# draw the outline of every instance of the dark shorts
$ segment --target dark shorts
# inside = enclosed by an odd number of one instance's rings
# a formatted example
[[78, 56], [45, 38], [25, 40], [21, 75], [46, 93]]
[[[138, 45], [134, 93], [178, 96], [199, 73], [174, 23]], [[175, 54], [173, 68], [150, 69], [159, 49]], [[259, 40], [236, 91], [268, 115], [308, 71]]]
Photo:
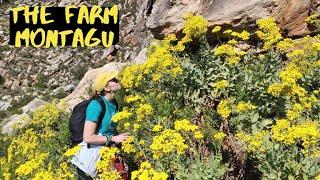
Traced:
[[78, 179], [79, 180], [93, 180], [93, 178], [87, 175], [87, 174], [77, 167]]

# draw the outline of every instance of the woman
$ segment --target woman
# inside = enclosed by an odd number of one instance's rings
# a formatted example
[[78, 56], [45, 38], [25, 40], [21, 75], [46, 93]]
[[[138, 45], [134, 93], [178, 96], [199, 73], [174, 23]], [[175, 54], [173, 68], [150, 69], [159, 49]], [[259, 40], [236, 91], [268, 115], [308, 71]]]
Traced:
[[96, 167], [96, 163], [99, 159], [99, 150], [102, 146], [107, 145], [111, 142], [120, 143], [124, 141], [129, 137], [129, 133], [127, 133], [116, 135], [116, 123], [111, 120], [112, 116], [118, 111], [117, 106], [114, 102], [114, 96], [117, 90], [121, 89], [121, 85], [117, 79], [118, 72], [114, 71], [115, 72], [106, 72], [99, 75], [95, 80], [92, 86], [93, 90], [93, 98], [97, 98], [100, 96], [104, 102], [106, 109], [103, 119], [98, 128], [98, 123], [99, 117], [102, 111], [102, 107], [97, 100], [92, 100], [87, 107], [86, 112], [86, 119], [84, 127], [83, 137], [83, 141], [84, 142], [80, 143], [81, 147], [80, 152], [72, 158], [72, 163], [76, 165], [79, 176], [79, 179], [91, 179], [97, 175]]

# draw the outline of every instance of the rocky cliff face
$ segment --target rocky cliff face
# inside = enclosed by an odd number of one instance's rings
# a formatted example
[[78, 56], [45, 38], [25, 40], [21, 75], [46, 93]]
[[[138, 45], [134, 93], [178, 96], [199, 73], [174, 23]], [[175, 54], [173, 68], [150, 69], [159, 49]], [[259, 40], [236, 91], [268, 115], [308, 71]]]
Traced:
[[[256, 20], [263, 17], [274, 16], [282, 30], [284, 36], [294, 37], [305, 36], [303, 35], [314, 33], [312, 27], [308, 27], [304, 20], [313, 13], [320, 13], [320, 0], [200, 0], [130, 0], [120, 1], [120, 10], [121, 14], [120, 19], [120, 44], [105, 50], [101, 47], [89, 48], [55, 48], [51, 49], [21, 48], [17, 49], [8, 45], [9, 37], [9, 8], [18, 6], [27, 5], [33, 6], [38, 5], [65, 6], [68, 5], [103, 5], [108, 1], [104, 0], [95, 1], [97, 0], [86, 1], [82, 0], [63, 0], [61, 1], [51, 0], [43, 2], [39, 0], [19, 0], [3, 2], [0, 6], [0, 96], [0, 108], [2, 111], [14, 106], [21, 106], [27, 103], [18, 102], [28, 94], [29, 99], [40, 96], [59, 96], [64, 97], [74, 89], [88, 70], [100, 67], [112, 61], [123, 62], [129, 62], [136, 58], [141, 51], [145, 54], [145, 49], [152, 39], [161, 39], [167, 34], [174, 33], [181, 36], [184, 21], [182, 16], [187, 12], [191, 12], [195, 14], [204, 16], [209, 22], [209, 30], [218, 24], [225, 29], [232, 27], [239, 30], [244, 29], [253, 29]], [[117, 1], [111, 1], [110, 2], [117, 3]]]
[[16, 107], [25, 105], [29, 101], [36, 97], [40, 97], [47, 100], [52, 97], [56, 97], [60, 98], [65, 96], [74, 89], [87, 71], [91, 69], [100, 67], [111, 61], [118, 61], [115, 56], [111, 55], [115, 51], [117, 47], [112, 47], [108, 49], [105, 49], [101, 47], [89, 48], [79, 48], [61, 47], [45, 49], [33, 48], [31, 47], [15, 48], [9, 44], [9, 9], [12, 7], [27, 5], [31, 6], [38, 5], [49, 5], [58, 6], [59, 2], [57, 1], [47, 1], [43, 3], [40, 1], [24, 1], [21, 0], [13, 2], [7, 2], [0, 5], [0, 86], [0, 98], [1, 96], [0, 106], [2, 110], [12, 110]]
[[219, 25], [225, 28], [234, 28], [239, 30], [244, 29], [249, 30], [254, 28], [256, 19], [264, 18], [271, 16], [275, 17], [277, 22], [281, 29], [285, 37], [299, 37], [314, 33], [313, 28], [307, 26], [305, 19], [312, 14], [320, 14], [320, 0], [243, 0], [128, 0], [121, 3], [121, 46], [123, 49], [117, 53], [122, 55], [120, 59], [129, 61], [136, 57], [139, 51], [147, 47], [149, 40], [156, 39], [161, 39], [166, 35], [172, 33], [179, 35], [182, 30], [184, 21], [183, 16], [186, 12], [191, 12], [195, 14], [204, 16], [209, 22], [209, 29], [212, 29], [214, 26]]

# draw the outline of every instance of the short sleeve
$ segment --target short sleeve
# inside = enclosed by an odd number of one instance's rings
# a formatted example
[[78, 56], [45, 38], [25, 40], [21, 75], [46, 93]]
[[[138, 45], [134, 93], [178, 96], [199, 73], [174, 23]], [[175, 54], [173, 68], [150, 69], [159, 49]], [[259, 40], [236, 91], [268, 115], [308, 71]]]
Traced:
[[91, 101], [87, 107], [86, 112], [86, 121], [98, 122], [101, 111], [102, 113], [102, 108], [99, 103], [95, 100], [94, 100], [92, 101]]

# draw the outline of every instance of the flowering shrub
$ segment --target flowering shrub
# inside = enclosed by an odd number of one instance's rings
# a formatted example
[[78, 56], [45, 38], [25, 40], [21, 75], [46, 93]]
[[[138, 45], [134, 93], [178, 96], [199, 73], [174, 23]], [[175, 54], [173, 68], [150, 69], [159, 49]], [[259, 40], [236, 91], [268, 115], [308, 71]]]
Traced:
[[[320, 176], [320, 128], [319, 124], [320, 114], [320, 80], [319, 73], [320, 35], [315, 35], [297, 39], [283, 38], [273, 18], [257, 20], [257, 29], [255, 33], [262, 42], [250, 42], [252, 33], [246, 31], [238, 32], [229, 29], [222, 32], [231, 39], [223, 43], [210, 44], [207, 40], [208, 23], [203, 17], [188, 14], [184, 17], [186, 21], [181, 39], [171, 34], [149, 47], [148, 58], [145, 63], [127, 66], [119, 75], [123, 88], [117, 96], [121, 109], [112, 119], [118, 126], [119, 132], [130, 132], [132, 136], [123, 143], [120, 149], [105, 147], [100, 152], [102, 157], [97, 166], [101, 179], [120, 179], [119, 175], [111, 166], [115, 153], [122, 152], [129, 161], [132, 179], [218, 179], [231, 178], [280, 179], [312, 179]], [[67, 142], [65, 127], [58, 119], [65, 118], [65, 114], [54, 105], [48, 105], [43, 109], [36, 111], [29, 126], [16, 132], [23, 132], [15, 136], [6, 136], [2, 138], [4, 153], [0, 160], [1, 168], [0, 175], [6, 178], [19, 177], [48, 178], [55, 177], [72, 178], [63, 156], [70, 156], [79, 150], [77, 146], [67, 151], [67, 145], [56, 147], [58, 142]], [[220, 32], [223, 27], [217, 26], [213, 28], [212, 33]], [[250, 43], [248, 48], [241, 48], [244, 43]]]
[[74, 168], [70, 167], [68, 160], [64, 155], [69, 156], [76, 153], [71, 151], [66, 152], [69, 147], [68, 119], [69, 115], [63, 111], [63, 104], [60, 104], [58, 109], [58, 104], [52, 103], [37, 109], [29, 120], [28, 125], [20, 129], [16, 129], [9, 135], [4, 136], [0, 138], [1, 143], [0, 174], [1, 179], [52, 179], [56, 178], [61, 179], [70, 179], [75, 178], [74, 173]]
[[[128, 154], [141, 170], [135, 171], [134, 178], [139, 178], [147, 163], [152, 170], [166, 173], [169, 177], [184, 178], [182, 177], [222, 178], [232, 173], [237, 177], [285, 178], [316, 177], [320, 174], [314, 166], [319, 167], [318, 157], [319, 127], [317, 120], [319, 116], [319, 52], [318, 45], [320, 36], [308, 37], [297, 40], [283, 38], [273, 18], [262, 19], [257, 21], [257, 35], [263, 43], [252, 44], [250, 49], [240, 49], [239, 45], [250, 39], [251, 35], [247, 31], [237, 32], [230, 29], [223, 32], [231, 38], [227, 42], [213, 48], [206, 40], [207, 22], [201, 17], [188, 14], [183, 32], [184, 36], [179, 40], [173, 35], [168, 35], [164, 40], [149, 48], [149, 57], [144, 64], [131, 66], [124, 69], [121, 80], [125, 82], [129, 80], [136, 86], [126, 86], [122, 93], [127, 97], [121, 104], [127, 113], [131, 114], [130, 118], [123, 118], [119, 121], [123, 131], [130, 131], [134, 137], [125, 143], [126, 149], [131, 149]], [[236, 163], [243, 163], [238, 159], [243, 159], [253, 166], [242, 170], [236, 170]], [[204, 159], [212, 159], [216, 164], [217, 172], [209, 168], [210, 164]], [[221, 27], [217, 26], [211, 31], [215, 33], [221, 31]], [[138, 110], [148, 104], [150, 111]], [[283, 64], [283, 57], [287, 57], [290, 62]], [[205, 170], [201, 171], [199, 167], [194, 167], [189, 164], [196, 164]], [[222, 156], [223, 153], [232, 153], [232, 156]], [[244, 151], [247, 156], [242, 155], [236, 151]], [[285, 127], [280, 126], [284, 121], [288, 122]], [[204, 171], [211, 172], [210, 176], [206, 176]], [[174, 69], [178, 69], [177, 73], [172, 73]], [[146, 172], [142, 177], [149, 177]], [[228, 171], [225, 166], [231, 167]], [[240, 149], [233, 148], [238, 145]], [[294, 158], [289, 161], [287, 157]]]
[[101, 160], [97, 162], [97, 168], [99, 175], [100, 178], [103, 179], [114, 179], [114, 180], [118, 179], [120, 180], [121, 178], [121, 177], [117, 171], [113, 168], [112, 161], [114, 160], [115, 156], [115, 154], [119, 151], [117, 148], [111, 147], [103, 147], [100, 151]]

